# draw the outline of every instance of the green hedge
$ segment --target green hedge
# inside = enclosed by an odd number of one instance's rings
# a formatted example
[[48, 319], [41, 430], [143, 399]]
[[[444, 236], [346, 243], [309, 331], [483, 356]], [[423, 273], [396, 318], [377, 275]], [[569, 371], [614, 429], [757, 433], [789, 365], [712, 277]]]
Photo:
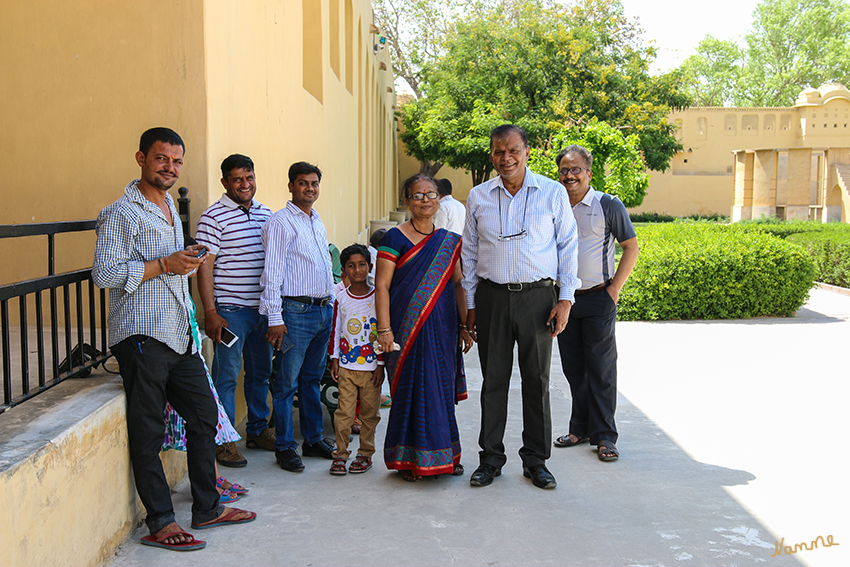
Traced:
[[821, 282], [844, 287], [850, 287], [850, 230], [837, 230], [833, 229], [819, 232], [808, 232], [790, 235], [787, 240], [805, 248], [813, 258], [816, 266], [816, 279]]
[[637, 228], [640, 254], [637, 265], [621, 294], [619, 312], [621, 320], [721, 319], [791, 315], [805, 303], [814, 280], [815, 269], [813, 261], [803, 248], [761, 231], [744, 230], [739, 227], [703, 223], [687, 224], [643, 225]]

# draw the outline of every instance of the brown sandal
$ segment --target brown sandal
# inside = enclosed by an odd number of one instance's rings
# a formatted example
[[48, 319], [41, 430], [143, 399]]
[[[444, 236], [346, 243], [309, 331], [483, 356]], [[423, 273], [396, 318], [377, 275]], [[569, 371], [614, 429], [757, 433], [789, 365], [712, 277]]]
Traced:
[[329, 471], [331, 475], [346, 475], [347, 472], [346, 467], [346, 459], [334, 459], [331, 466]]
[[363, 473], [367, 471], [372, 468], [372, 463], [371, 458], [362, 455], [358, 455], [349, 467], [349, 471], [353, 474]]

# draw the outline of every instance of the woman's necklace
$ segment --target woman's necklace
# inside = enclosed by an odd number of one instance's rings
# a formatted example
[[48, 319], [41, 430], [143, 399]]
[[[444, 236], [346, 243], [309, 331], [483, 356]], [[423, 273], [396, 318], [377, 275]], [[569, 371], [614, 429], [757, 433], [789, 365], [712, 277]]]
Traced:
[[417, 233], [422, 234], [420, 235], [428, 236], [432, 234], [435, 230], [435, 226], [432, 221], [432, 228], [431, 232], [427, 233], [422, 232], [416, 228], [416, 226], [412, 219], [411, 221], [411, 225]]

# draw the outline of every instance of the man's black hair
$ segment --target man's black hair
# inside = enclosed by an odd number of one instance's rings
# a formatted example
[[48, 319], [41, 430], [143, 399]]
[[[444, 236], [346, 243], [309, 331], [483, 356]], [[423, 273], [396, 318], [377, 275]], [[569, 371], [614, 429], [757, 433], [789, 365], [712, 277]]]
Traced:
[[162, 127], [156, 127], [148, 130], [143, 133], [140, 138], [139, 151], [146, 155], [150, 149], [156, 142], [160, 142], [171, 145], [178, 145], [182, 147], [185, 155], [185, 145], [181, 137], [174, 131], [168, 128]]
[[321, 181], [322, 173], [318, 167], [309, 163], [301, 161], [292, 164], [289, 169], [288, 175], [290, 183], [294, 183], [299, 175], [308, 175], [313, 173], [317, 174], [319, 181]]
[[240, 154], [232, 154], [223, 160], [221, 167], [222, 177], [227, 180], [232, 170], [245, 168], [252, 172], [254, 171], [254, 162], [247, 156]]
[[453, 190], [452, 184], [449, 179], [444, 178], [438, 180], [438, 192], [443, 196], [451, 195]]
[[513, 124], [504, 124], [497, 127], [492, 130], [490, 136], [490, 149], [492, 150], [494, 140], [498, 139], [502, 139], [507, 137], [514, 133], [518, 134], [527, 148], [528, 144], [528, 140], [527, 135], [523, 129]]

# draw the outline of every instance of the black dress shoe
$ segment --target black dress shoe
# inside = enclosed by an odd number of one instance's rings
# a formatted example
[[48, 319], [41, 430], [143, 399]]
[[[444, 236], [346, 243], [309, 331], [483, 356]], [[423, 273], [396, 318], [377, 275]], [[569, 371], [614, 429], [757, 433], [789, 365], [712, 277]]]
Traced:
[[314, 444], [309, 444], [305, 442], [302, 445], [302, 455], [305, 457], [318, 457], [328, 459], [333, 459], [333, 452], [335, 448], [333, 444], [325, 439], [322, 439]]
[[489, 464], [481, 464], [472, 475], [470, 481], [471, 486], [487, 486], [493, 483], [494, 478], [500, 476], [501, 470]]
[[287, 449], [287, 450], [275, 452], [277, 462], [282, 469], [292, 472], [301, 472], [305, 468], [301, 459], [295, 449]]
[[530, 478], [535, 486], [544, 489], [552, 489], [557, 486], [557, 482], [551, 472], [543, 465], [537, 465], [529, 467], [523, 467], [523, 474], [525, 478]]

